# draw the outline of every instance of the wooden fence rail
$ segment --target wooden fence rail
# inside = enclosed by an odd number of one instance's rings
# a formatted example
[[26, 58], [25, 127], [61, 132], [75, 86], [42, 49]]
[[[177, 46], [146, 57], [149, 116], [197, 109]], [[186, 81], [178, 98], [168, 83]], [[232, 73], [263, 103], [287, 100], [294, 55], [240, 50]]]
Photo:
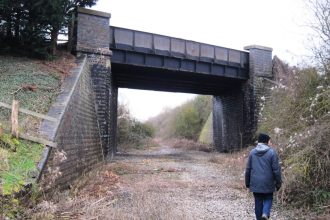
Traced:
[[44, 138], [32, 136], [28, 134], [24, 134], [20, 132], [19, 133], [18, 118], [18, 112], [24, 113], [35, 117], [54, 122], [58, 122], [58, 119], [42, 114], [28, 110], [29, 109], [19, 108], [19, 102], [13, 99], [13, 103], [11, 107], [9, 104], [8, 104], [1, 102], [0, 103], [0, 107], [6, 108], [11, 110], [12, 111], [11, 118], [11, 126], [12, 124], [11, 134], [17, 138], [19, 137], [23, 139], [43, 144], [47, 146], [55, 148], [57, 147], [57, 143], [49, 140], [44, 139]]
[[[19, 112], [20, 112], [33, 116], [46, 120], [54, 122], [58, 122], [58, 119], [42, 114], [28, 110], [29, 109], [19, 108]], [[11, 110], [12, 108], [12, 106], [8, 104], [1, 102], [0, 103], [0, 107], [3, 107]]]

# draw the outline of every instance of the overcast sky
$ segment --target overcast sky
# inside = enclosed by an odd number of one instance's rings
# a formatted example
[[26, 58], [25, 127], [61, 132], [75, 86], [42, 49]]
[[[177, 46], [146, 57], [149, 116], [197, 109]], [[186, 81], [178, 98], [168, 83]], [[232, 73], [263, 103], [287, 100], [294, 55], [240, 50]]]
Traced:
[[[111, 13], [110, 25], [160, 34], [236, 49], [243, 50], [244, 46], [255, 44], [274, 48], [273, 54], [294, 65], [301, 62], [302, 58], [306, 59], [308, 43], [307, 36], [308, 29], [306, 26], [308, 14], [303, 0], [189, 0], [99, 0], [93, 9]], [[119, 89], [119, 95], [120, 101], [128, 105], [132, 114], [140, 120], [144, 120], [159, 113], [165, 107], [173, 107], [194, 96], [190, 94], [166, 93], [137, 90]]]

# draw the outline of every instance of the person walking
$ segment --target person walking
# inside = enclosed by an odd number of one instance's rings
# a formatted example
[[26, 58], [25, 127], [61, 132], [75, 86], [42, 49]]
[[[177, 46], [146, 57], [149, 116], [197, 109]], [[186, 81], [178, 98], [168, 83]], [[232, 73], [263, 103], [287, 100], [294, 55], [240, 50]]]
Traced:
[[281, 168], [279, 162], [278, 156], [275, 150], [270, 147], [271, 143], [270, 138], [267, 134], [260, 133], [258, 137], [258, 143], [256, 147], [252, 149], [249, 155], [248, 160], [246, 167], [245, 174], [245, 183], [246, 187], [250, 189], [254, 196], [255, 200], [255, 214], [257, 220], [269, 220], [273, 201], [273, 193], [281, 188], [282, 181], [281, 172]]

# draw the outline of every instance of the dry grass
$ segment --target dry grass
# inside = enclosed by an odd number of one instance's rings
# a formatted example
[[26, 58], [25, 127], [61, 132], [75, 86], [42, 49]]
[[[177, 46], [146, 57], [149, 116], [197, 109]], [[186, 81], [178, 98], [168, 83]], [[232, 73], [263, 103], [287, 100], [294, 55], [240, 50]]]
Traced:
[[96, 168], [92, 171], [87, 174], [83, 177], [78, 180], [74, 183], [72, 188], [71, 193], [76, 197], [80, 195], [97, 198], [106, 197], [110, 197], [114, 196], [112, 192], [117, 188], [118, 181], [119, 183], [119, 178], [117, 174], [110, 168], [110, 165], [104, 165], [98, 169]]
[[38, 204], [32, 212], [28, 213], [31, 219], [116, 219], [114, 220], [128, 219], [187, 219], [183, 211], [175, 209], [175, 205], [170, 203], [171, 199], [159, 196], [159, 192], [170, 191], [175, 188], [188, 188], [187, 183], [178, 180], [170, 181], [165, 180], [160, 176], [161, 172], [167, 172], [171, 173], [183, 171], [172, 167], [166, 168], [162, 168], [147, 180], [138, 175], [134, 185], [122, 187], [123, 181], [116, 173], [132, 178], [131, 174], [148, 174], [143, 167], [135, 166], [122, 162], [112, 164], [104, 165], [101, 169], [93, 170], [74, 184], [70, 192], [63, 192], [53, 196], [53, 201], [44, 201]]
[[119, 191], [118, 196], [114, 202], [110, 205], [100, 207], [96, 210], [90, 209], [90, 211], [86, 213], [86, 217], [95, 218], [96, 216], [100, 219], [120, 219], [118, 220], [127, 219], [171, 219], [186, 219], [185, 210], [178, 210], [175, 204], [172, 203], [170, 199], [171, 195], [177, 188], [182, 189], [189, 187], [188, 183], [184, 181], [172, 179], [173, 177], [170, 180], [164, 179], [162, 172], [171, 172], [171, 173], [179, 171], [179, 170], [172, 168], [163, 169], [161, 168], [159, 173], [154, 173], [154, 175], [147, 176], [149, 178], [137, 176], [136, 179], [133, 179], [134, 185], [130, 185], [130, 188], [124, 187], [122, 191]]
[[142, 137], [139, 144], [133, 143], [119, 143], [120, 146], [119, 147], [120, 152], [123, 153], [130, 151], [133, 149], [141, 149], [139, 150], [146, 149], [152, 149], [157, 147], [158, 145], [159, 147], [159, 143], [156, 139], [148, 137], [144, 137], [143, 139]]
[[60, 49], [57, 53], [57, 58], [51, 61], [39, 61], [40, 64], [42, 64], [39, 68], [42, 70], [47, 71], [52, 70], [61, 74], [61, 80], [63, 81], [67, 75], [68, 76], [70, 73], [71, 69], [75, 67], [76, 66], [75, 59], [76, 61], [76, 57], [73, 55], [65, 51], [60, 51]]
[[211, 145], [186, 139], [172, 139], [168, 141], [168, 144], [174, 148], [188, 150], [193, 150], [197, 151], [210, 152], [214, 150], [213, 146]]
[[246, 165], [246, 161], [249, 154], [249, 152], [251, 149], [250, 147], [239, 152], [235, 152], [226, 154], [215, 154], [211, 155], [208, 161], [212, 163], [220, 164], [223, 165], [228, 168], [235, 168], [238, 170], [244, 170]]
[[[173, 209], [173, 204], [169, 204], [167, 199], [160, 197], [155, 194], [147, 193], [141, 193], [137, 192], [132, 195], [128, 195], [128, 198], [121, 198], [122, 201], [116, 204], [114, 201], [110, 201], [99, 203], [101, 204], [94, 208], [91, 206], [85, 207], [86, 213], [85, 211], [84, 219], [109, 219], [122, 220], [133, 219], [131, 220], [150, 219], [150, 220], [157, 219], [161, 220], [164, 219], [187, 219], [184, 214], [184, 210], [181, 211]], [[128, 203], [124, 207], [121, 203]]]
[[130, 174], [134, 174], [139, 172], [139, 169], [135, 166], [122, 162], [117, 162], [119, 163], [109, 164], [109, 169], [110, 169], [115, 173], [118, 175]]
[[73, 184], [70, 191], [58, 192], [53, 192], [51, 201], [41, 201], [34, 209], [27, 212], [27, 216], [29, 216], [33, 219], [81, 219], [81, 216], [85, 216], [86, 213], [95, 206], [101, 204], [108, 204], [114, 201], [114, 193], [118, 188], [119, 178], [109, 167], [109, 165], [104, 165], [91, 171], [82, 177]]

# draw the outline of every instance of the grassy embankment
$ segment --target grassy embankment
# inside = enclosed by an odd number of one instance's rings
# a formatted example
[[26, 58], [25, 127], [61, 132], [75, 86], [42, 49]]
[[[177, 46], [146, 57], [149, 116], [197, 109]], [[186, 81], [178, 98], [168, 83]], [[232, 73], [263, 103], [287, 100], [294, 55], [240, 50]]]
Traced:
[[[5, 56], [0, 56], [0, 101], [11, 105], [13, 99], [19, 100], [19, 106], [39, 113], [46, 113], [60, 91], [60, 86], [65, 74], [72, 65], [72, 57], [66, 56], [51, 62], [32, 60], [33, 59]], [[36, 175], [36, 165], [40, 159], [41, 153], [44, 146], [40, 144], [14, 138], [7, 132], [10, 130], [10, 110], [0, 107], [0, 177], [1, 217], [4, 213], [8, 217], [12, 217], [16, 216], [19, 211], [19, 202], [16, 198], [15, 194], [20, 191], [28, 184], [34, 182]], [[41, 120], [21, 113], [19, 115], [19, 131], [36, 136]], [[57, 66], [61, 66], [60, 70]]]
[[292, 69], [285, 74], [280, 81], [285, 85], [271, 87], [271, 93], [268, 99], [262, 105], [260, 128], [259, 130], [268, 132], [272, 137], [283, 163], [283, 169], [284, 183], [280, 193], [280, 199], [282, 203], [289, 204], [299, 208], [310, 208], [322, 213], [330, 213], [330, 109], [330, 79], [325, 75], [321, 75], [317, 73], [316, 69], [310, 68], [306, 69]]

